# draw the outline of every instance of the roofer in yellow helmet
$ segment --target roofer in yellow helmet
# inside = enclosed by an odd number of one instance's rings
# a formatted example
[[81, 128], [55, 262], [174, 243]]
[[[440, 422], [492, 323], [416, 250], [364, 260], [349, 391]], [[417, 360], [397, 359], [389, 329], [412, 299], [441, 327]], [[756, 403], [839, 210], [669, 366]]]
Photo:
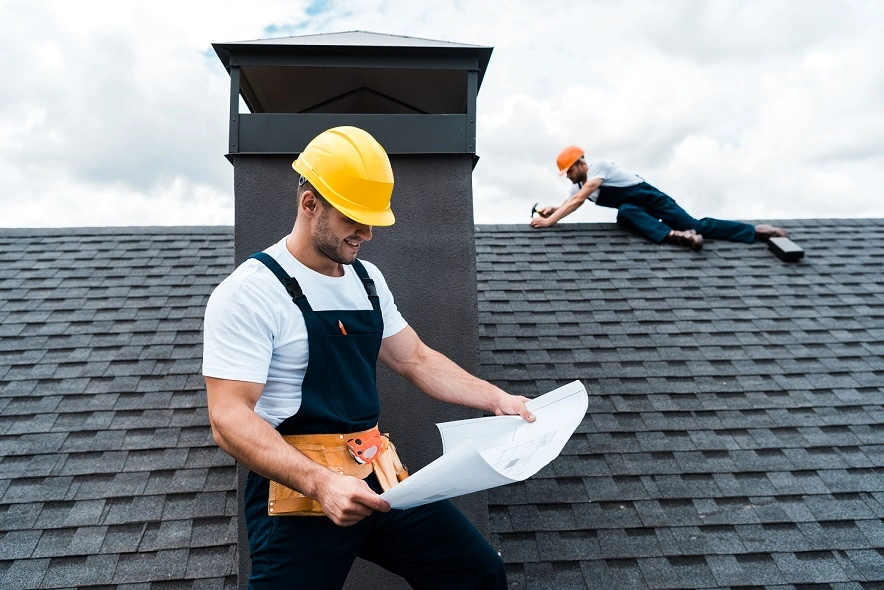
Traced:
[[252, 560], [250, 590], [288, 587], [297, 580], [298, 588], [341, 588], [357, 555], [369, 559], [422, 588], [506, 589], [503, 561], [471, 523], [447, 500], [405, 510], [394, 510], [378, 495], [408, 476], [388, 438], [377, 429], [380, 410], [375, 378], [378, 359], [433, 398], [502, 415], [518, 415], [533, 422], [524, 397], [511, 395], [465, 372], [448, 358], [425, 345], [400, 314], [381, 271], [371, 263], [356, 258], [363, 243], [372, 238], [372, 226], [392, 226], [393, 172], [385, 150], [368, 132], [354, 127], [337, 127], [321, 133], [307, 145], [292, 166], [298, 172], [297, 213], [292, 231], [267, 249], [249, 258], [213, 291], [206, 309], [203, 371], [208, 393], [209, 416], [215, 439], [224, 450], [251, 470], [246, 482], [244, 507]]
[[695, 219], [686, 212], [670, 197], [644, 181], [642, 177], [626, 171], [611, 163], [601, 160], [587, 161], [581, 148], [571, 145], [561, 150], [556, 161], [560, 176], [565, 174], [573, 184], [569, 196], [561, 206], [547, 206], [533, 209], [541, 216], [531, 220], [531, 225], [537, 228], [550, 227], [582, 205], [587, 199], [601, 206], [618, 209], [617, 224], [656, 243], [671, 242], [698, 250], [702, 247], [704, 238], [719, 239], [750, 243], [757, 239], [764, 240], [774, 237], [784, 237], [788, 235], [784, 229], [766, 224], [753, 225], [742, 222], [709, 218]]

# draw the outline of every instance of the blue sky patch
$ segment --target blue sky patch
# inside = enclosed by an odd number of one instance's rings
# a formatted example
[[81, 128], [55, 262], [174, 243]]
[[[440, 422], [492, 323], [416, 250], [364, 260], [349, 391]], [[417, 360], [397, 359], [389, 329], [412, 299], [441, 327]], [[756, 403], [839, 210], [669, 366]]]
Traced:
[[305, 11], [308, 16], [314, 17], [319, 15], [325, 12], [328, 12], [331, 8], [331, 0], [313, 0]]

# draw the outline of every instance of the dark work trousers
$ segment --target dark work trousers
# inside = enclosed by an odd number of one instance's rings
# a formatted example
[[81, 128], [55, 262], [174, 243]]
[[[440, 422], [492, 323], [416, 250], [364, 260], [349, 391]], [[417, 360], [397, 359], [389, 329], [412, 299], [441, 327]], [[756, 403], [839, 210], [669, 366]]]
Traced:
[[618, 209], [617, 223], [624, 228], [639, 234], [656, 243], [663, 242], [671, 230], [694, 230], [705, 238], [751, 243], [755, 238], [755, 229], [753, 225], [742, 222], [709, 218], [695, 219], [682, 209], [672, 198], [645, 182], [629, 187], [616, 187], [602, 186], [596, 205]]
[[[387, 513], [375, 512], [353, 526], [340, 528], [325, 516], [267, 516], [268, 479], [250, 472], [245, 486], [245, 506], [252, 566], [248, 590], [337, 590], [341, 588], [357, 555], [403, 577], [415, 590], [505, 590], [507, 585], [503, 562], [477, 529], [447, 500], [405, 510], [392, 510]], [[378, 493], [382, 491], [375, 475], [364, 480]]]

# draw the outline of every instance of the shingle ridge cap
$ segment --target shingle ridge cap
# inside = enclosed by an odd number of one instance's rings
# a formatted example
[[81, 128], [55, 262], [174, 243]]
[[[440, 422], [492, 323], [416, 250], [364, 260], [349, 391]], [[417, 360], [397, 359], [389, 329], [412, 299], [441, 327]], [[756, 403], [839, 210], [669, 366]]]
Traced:
[[[839, 223], [851, 225], [873, 225], [884, 224], [884, 217], [822, 217], [820, 218], [791, 218], [769, 219], [740, 219], [746, 223], [757, 224], [763, 223], [797, 227], [811, 226], [826, 223]], [[545, 230], [555, 230], [602, 229], [617, 227], [617, 223], [605, 222], [569, 222], [565, 221]], [[528, 222], [512, 224], [475, 224], [476, 231], [494, 231], [520, 229], [533, 231]]]
[[578, 223], [565, 222], [543, 230], [539, 230], [531, 227], [528, 223], [508, 224], [475, 224], [475, 231], [511, 231], [515, 230], [536, 231], [561, 231], [591, 229], [612, 229], [618, 227], [616, 223], [604, 222], [576, 222]]

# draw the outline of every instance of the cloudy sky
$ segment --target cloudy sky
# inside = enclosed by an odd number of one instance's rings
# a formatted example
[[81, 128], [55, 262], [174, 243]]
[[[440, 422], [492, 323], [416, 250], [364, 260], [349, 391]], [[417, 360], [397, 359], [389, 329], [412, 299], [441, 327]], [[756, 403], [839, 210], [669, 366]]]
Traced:
[[[210, 43], [357, 30], [493, 46], [494, 52], [479, 95], [478, 150], [481, 160], [473, 176], [476, 223], [526, 223], [532, 203], [561, 203], [569, 185], [556, 175], [555, 155], [566, 144], [580, 144], [591, 158], [604, 158], [639, 174], [675, 198], [693, 215], [750, 219], [884, 217], [884, 1], [664, 0], [550, 2], [486, 0], [304, 0], [197, 1], [135, 0], [0, 0], [0, 227], [233, 224], [232, 168], [225, 158], [229, 78]], [[566, 221], [614, 221], [615, 211], [587, 204]]]

